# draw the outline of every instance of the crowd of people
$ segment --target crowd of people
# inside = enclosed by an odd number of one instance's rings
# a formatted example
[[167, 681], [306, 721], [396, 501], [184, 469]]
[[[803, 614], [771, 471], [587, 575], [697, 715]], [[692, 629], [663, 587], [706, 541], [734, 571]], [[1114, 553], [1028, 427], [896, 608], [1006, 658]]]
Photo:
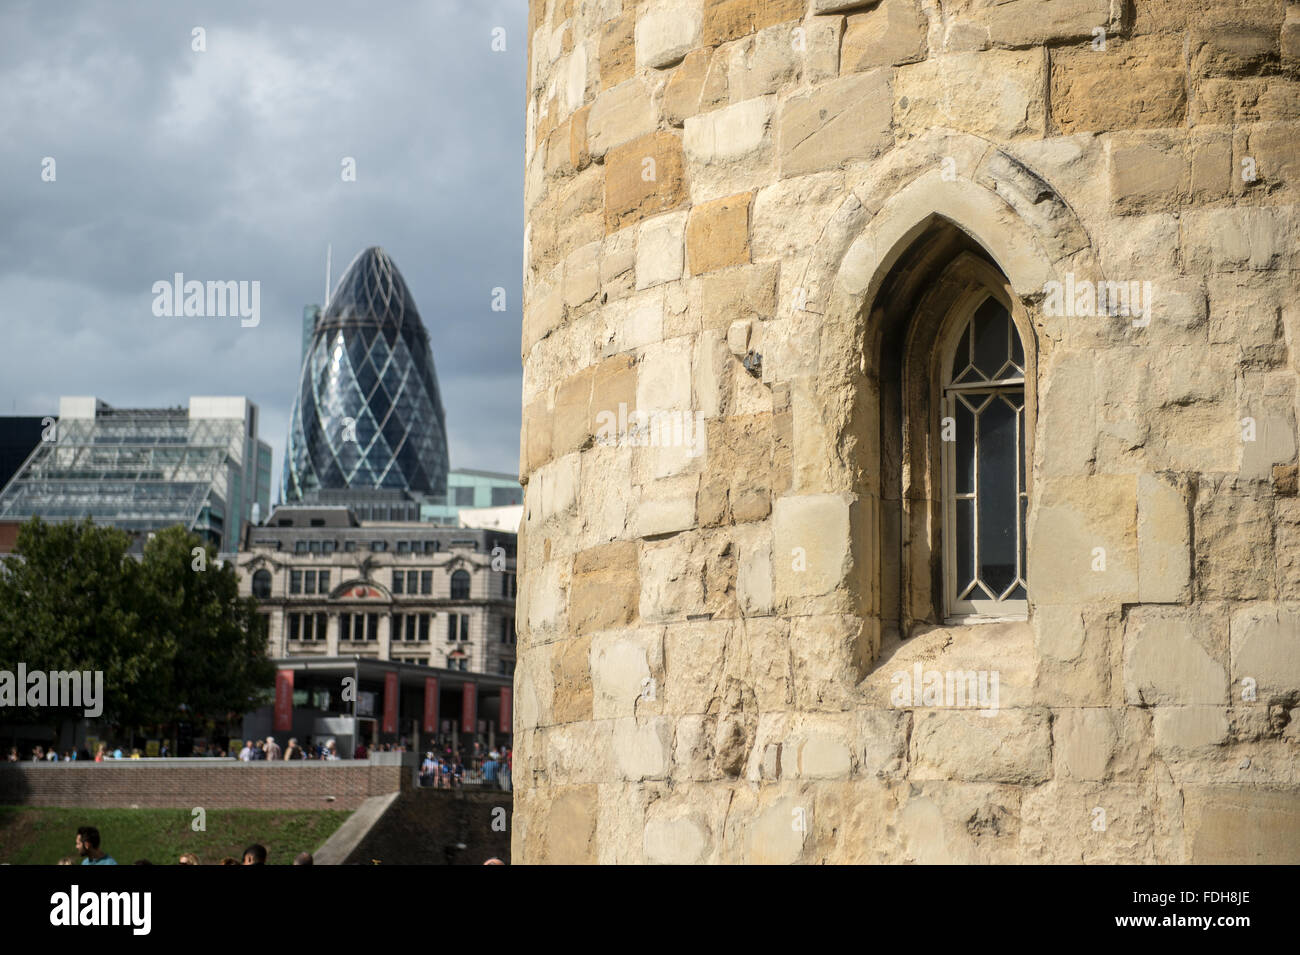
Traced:
[[[81, 865], [118, 865], [117, 861], [101, 847], [101, 835], [95, 826], [82, 826], [77, 829], [75, 842], [76, 856], [65, 856], [58, 861], [57, 865], [75, 865], [79, 856]], [[229, 856], [224, 857], [214, 865], [267, 865], [269, 853], [265, 846], [255, 843], [244, 849], [241, 861]], [[180, 855], [176, 864], [197, 866], [203, 864], [196, 853], [187, 852]], [[293, 865], [314, 865], [313, 853], [303, 851], [294, 858]], [[494, 857], [485, 860], [484, 865], [505, 865], [501, 859]], [[154, 865], [149, 859], [138, 859], [132, 865]]]
[[[76, 831], [75, 848], [78, 856], [65, 856], [59, 860], [58, 865], [75, 865], [79, 856], [81, 865], [118, 865], [117, 861], [101, 847], [101, 835], [95, 826], [82, 826]], [[268, 850], [260, 844], [254, 843], [246, 848], [242, 855], [242, 862], [232, 857], [226, 856], [215, 865], [267, 865]], [[202, 865], [196, 853], [188, 852], [179, 856], [177, 865]], [[300, 852], [295, 859], [293, 865], [312, 865], [314, 861], [311, 852]], [[135, 860], [134, 865], [154, 865], [149, 859]]]
[[[512, 789], [512, 750], [505, 746], [488, 749], [482, 742], [474, 742], [472, 751], [464, 753], [449, 742], [426, 751], [420, 769], [419, 779], [422, 786], [447, 789], [469, 785], [482, 785], [507, 791]], [[310, 737], [303, 746], [294, 736], [282, 747], [273, 735], [259, 740], [246, 740], [236, 756], [241, 762], [342, 759], [336, 738], [327, 738], [314, 743]], [[144, 759], [138, 747], [125, 752], [122, 747], [99, 743], [93, 756], [84, 748], [60, 752], [35, 745], [27, 758], [33, 761], [56, 761]], [[353, 759], [367, 759], [375, 752], [407, 752], [408, 746], [403, 742], [368, 745], [359, 741], [352, 753]], [[9, 749], [8, 761], [15, 762], [23, 759], [16, 746]], [[194, 754], [224, 756], [225, 752], [217, 749]], [[165, 743], [158, 755], [169, 756]]]
[[459, 788], [467, 783], [476, 784], [508, 791], [512, 789], [512, 751], [509, 747], [494, 748], [484, 753], [483, 744], [476, 742], [471, 754], [466, 758], [449, 744], [445, 745], [441, 752], [427, 751], [421, 765], [419, 780], [421, 786], [444, 789]]

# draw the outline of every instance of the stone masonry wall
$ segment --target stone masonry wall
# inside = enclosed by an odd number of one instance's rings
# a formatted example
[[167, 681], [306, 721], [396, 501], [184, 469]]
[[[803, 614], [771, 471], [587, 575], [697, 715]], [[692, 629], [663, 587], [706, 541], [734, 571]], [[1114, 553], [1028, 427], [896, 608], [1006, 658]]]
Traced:
[[[527, 488], [521, 532], [513, 857], [518, 862], [1300, 862], [1300, 499], [1297, 495], [1300, 335], [1297, 181], [1300, 176], [1300, 4], [1271, 0], [641, 0], [532, 0], [529, 19], [521, 478]], [[923, 232], [950, 222], [986, 250], [1032, 324], [1037, 370], [1028, 521], [1030, 619], [974, 626], [919, 625], [901, 642], [881, 624], [899, 548], [880, 516], [878, 292]], [[997, 671], [1001, 696], [996, 714], [895, 696], [899, 674]], [[1146, 321], [1053, 308], [1049, 288], [1112, 281], [1152, 283]], [[652, 444], [637, 427], [637, 411], [659, 415]]]
[[0, 804], [98, 808], [182, 808], [321, 809], [355, 810], [366, 798], [411, 788], [411, 768], [398, 765], [376, 765], [369, 761], [246, 763], [201, 758], [125, 760], [108, 762], [0, 763]]

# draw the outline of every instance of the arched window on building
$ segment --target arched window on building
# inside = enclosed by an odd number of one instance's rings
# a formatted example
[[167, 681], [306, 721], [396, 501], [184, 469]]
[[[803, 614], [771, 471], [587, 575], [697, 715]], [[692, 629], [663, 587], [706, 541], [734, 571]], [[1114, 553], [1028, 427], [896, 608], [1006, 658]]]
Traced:
[[252, 593], [255, 598], [262, 599], [267, 599], [271, 597], [272, 581], [272, 575], [267, 569], [260, 569], [254, 572], [251, 583]]
[[1036, 344], [1032, 320], [1004, 274], [971, 236], [938, 217], [921, 230], [884, 277], [865, 317], [869, 348], [864, 377], [864, 421], [879, 421], [878, 459], [868, 471], [864, 491], [878, 509], [878, 560], [872, 562], [867, 583], [878, 602], [883, 638], [895, 633], [905, 640], [920, 627], [1027, 617], [1028, 607], [1026, 524], [1032, 496], [1033, 433], [1036, 410]]
[[942, 422], [943, 475], [941, 479], [944, 513], [944, 592], [949, 617], [1019, 615], [1027, 612], [1025, 533], [1028, 497], [1025, 475], [1025, 359], [1022, 341], [1006, 306], [991, 293], [975, 294], [952, 316], [943, 353]]
[[450, 585], [451, 587], [451, 599], [469, 599], [470, 595], [470, 575], [467, 571], [460, 569], [452, 573]]

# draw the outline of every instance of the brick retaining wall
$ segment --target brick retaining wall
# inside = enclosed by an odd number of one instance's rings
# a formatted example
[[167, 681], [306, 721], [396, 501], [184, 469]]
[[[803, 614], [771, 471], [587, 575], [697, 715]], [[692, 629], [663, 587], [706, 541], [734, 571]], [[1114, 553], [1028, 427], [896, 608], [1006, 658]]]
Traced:
[[355, 809], [365, 798], [411, 788], [411, 769], [390, 758], [381, 762], [366, 760], [267, 762], [244, 763], [210, 758], [127, 760], [108, 762], [0, 763], [0, 804], [98, 808], [158, 808]]

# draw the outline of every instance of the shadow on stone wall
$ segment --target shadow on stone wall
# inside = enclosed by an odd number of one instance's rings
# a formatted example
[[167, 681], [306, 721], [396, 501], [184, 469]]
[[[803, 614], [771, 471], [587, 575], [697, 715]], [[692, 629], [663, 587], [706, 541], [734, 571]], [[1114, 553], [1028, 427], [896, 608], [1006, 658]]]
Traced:
[[508, 864], [510, 860], [510, 828], [513, 810], [512, 792], [494, 791], [416, 789], [403, 792], [346, 859], [346, 864], [448, 865], [480, 865], [495, 856]]

